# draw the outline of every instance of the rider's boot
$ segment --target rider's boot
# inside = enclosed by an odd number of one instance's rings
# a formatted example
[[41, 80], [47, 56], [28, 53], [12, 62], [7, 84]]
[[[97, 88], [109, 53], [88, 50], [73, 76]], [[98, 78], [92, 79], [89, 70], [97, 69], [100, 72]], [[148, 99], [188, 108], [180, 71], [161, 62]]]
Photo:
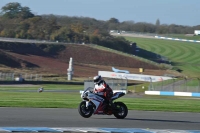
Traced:
[[114, 109], [115, 106], [112, 100], [109, 100], [109, 105]]
[[107, 104], [109, 108], [110, 106], [113, 110], [115, 107], [115, 106], [112, 100], [110, 99], [105, 98], [104, 103], [105, 101], [106, 106]]
[[109, 105], [109, 101], [106, 99], [104, 99], [104, 103], [105, 105]]

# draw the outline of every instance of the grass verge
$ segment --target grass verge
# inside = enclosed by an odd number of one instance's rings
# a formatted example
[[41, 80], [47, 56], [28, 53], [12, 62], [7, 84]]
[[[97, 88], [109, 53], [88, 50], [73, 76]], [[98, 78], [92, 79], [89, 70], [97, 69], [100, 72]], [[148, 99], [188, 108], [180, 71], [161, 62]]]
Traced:
[[[66, 88], [71, 88], [61, 92], [57, 91], [58, 92], [45, 92], [39, 93], [35, 91], [35, 92], [20, 92], [15, 91], [15, 92], [7, 90], [2, 90], [3, 87], [1, 85], [0, 92], [0, 107], [21, 107], [42, 108], [77, 108], [79, 104], [82, 100], [79, 93], [78, 89], [82, 90], [83, 86], [78, 86], [74, 85], [73, 87], [71, 86], [66, 85], [65, 84]], [[120, 101], [124, 102], [127, 106], [129, 110], [139, 110], [158, 111], [162, 111], [183, 112], [199, 112], [200, 114], [200, 104], [199, 99], [183, 98], [160, 96], [145, 96], [145, 95], [140, 97], [134, 96], [134, 92], [133, 94], [128, 94], [121, 98], [115, 101]], [[50, 85], [49, 88], [56, 90], [60, 90], [61, 87], [62, 89], [62, 85]], [[11, 89], [18, 90], [19, 90], [18, 86]], [[68, 90], [75, 90], [78, 92], [73, 92], [67, 91]], [[21, 87], [19, 88], [24, 90], [25, 88]]]

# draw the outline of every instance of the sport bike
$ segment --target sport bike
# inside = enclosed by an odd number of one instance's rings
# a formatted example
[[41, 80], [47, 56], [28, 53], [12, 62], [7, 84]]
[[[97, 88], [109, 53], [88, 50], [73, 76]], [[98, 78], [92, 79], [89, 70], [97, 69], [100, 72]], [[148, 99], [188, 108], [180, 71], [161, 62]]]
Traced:
[[90, 117], [94, 114], [94, 115], [98, 114], [99, 115], [113, 115], [117, 118], [119, 119], [123, 119], [127, 116], [128, 112], [127, 106], [122, 102], [112, 102], [115, 100], [125, 95], [126, 94], [122, 92], [118, 92], [114, 93], [112, 97], [110, 102], [106, 102], [106, 101], [104, 98], [93, 92], [93, 88], [92, 87], [88, 87], [90, 88], [85, 89], [81, 95], [81, 98], [84, 100], [79, 104], [78, 109], [78, 111], [81, 116], [85, 118], [89, 118]]

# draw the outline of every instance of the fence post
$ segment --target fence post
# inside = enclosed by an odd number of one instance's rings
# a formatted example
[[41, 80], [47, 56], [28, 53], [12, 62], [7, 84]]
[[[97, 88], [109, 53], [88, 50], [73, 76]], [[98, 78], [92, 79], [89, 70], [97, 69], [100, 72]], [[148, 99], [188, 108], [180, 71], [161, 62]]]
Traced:
[[172, 85], [173, 89], [172, 87], [174, 93], [175, 90], [174, 89], [175, 79], [173, 77], [173, 87]]
[[185, 82], [184, 86], [185, 84], [184, 88], [185, 88], [184, 92], [187, 92], [187, 78], [183, 78], [186, 80], [184, 80]]
[[126, 79], [126, 84], [125, 82], [126, 87], [126, 91], [127, 89], [128, 79]]
[[149, 90], [153, 90], [153, 86], [152, 79], [153, 78], [149, 77], [150, 81]]
[[29, 80], [28, 79], [27, 77], [28, 77], [26, 72], [25, 76], [25, 80]]
[[134, 85], [134, 92], [136, 92], [136, 85]]
[[16, 80], [14, 79], [15, 75], [15, 74], [14, 72], [12, 75], [12, 81]]
[[200, 92], [200, 79], [198, 77], [199, 84], [198, 89], [199, 87], [198, 92]]
[[163, 89], [163, 78], [161, 78], [162, 80], [161, 79], [162, 83], [161, 86], [162, 84], [162, 91]]
[[38, 81], [38, 74], [36, 74], [36, 81]]

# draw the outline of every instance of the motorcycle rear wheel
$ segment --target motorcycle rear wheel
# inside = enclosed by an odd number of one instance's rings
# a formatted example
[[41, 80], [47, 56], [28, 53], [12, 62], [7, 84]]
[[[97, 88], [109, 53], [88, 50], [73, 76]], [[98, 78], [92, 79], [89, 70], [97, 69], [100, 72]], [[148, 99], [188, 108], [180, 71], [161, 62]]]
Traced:
[[119, 119], [123, 119], [127, 116], [128, 112], [128, 109], [126, 105], [122, 102], [115, 102], [114, 105], [115, 103], [115, 107], [117, 111], [113, 113], [115, 117]]
[[93, 110], [92, 106], [90, 106], [86, 107], [86, 101], [82, 101], [79, 105], [78, 110], [79, 113], [82, 117], [87, 118], [91, 117], [92, 113], [93, 115]]

